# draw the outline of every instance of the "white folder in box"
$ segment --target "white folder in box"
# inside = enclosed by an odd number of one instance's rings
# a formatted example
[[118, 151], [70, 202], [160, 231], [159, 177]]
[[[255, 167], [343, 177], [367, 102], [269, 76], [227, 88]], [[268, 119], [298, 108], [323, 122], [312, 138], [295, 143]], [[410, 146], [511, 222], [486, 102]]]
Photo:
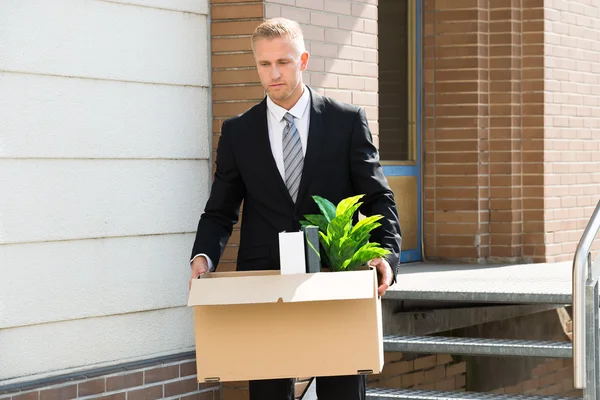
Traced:
[[306, 273], [305, 259], [304, 236], [303, 232], [283, 232], [279, 233], [280, 266], [282, 275]]

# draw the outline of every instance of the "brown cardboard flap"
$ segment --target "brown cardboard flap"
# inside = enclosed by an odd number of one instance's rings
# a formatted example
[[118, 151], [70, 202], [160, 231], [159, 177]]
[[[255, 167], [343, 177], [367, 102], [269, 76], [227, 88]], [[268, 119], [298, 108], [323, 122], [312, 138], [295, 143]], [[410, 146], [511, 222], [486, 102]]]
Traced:
[[259, 273], [250, 275], [233, 272], [221, 277], [214, 276], [209, 279], [198, 279], [193, 281], [188, 300], [188, 306], [251, 304], [285, 302], [285, 303], [359, 299], [369, 299], [377, 296], [376, 274], [373, 269], [363, 271], [354, 271], [285, 275], [269, 273]]

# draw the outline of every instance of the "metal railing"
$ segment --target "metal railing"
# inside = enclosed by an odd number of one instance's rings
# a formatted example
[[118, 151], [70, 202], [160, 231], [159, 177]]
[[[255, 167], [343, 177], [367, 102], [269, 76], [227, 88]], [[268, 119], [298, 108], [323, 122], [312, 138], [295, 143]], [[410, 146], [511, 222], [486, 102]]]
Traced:
[[599, 201], [579, 242], [574, 256], [572, 281], [573, 289], [573, 347], [574, 387], [580, 389], [585, 389], [585, 399], [600, 399], [600, 358], [598, 353], [600, 349], [599, 336], [600, 328], [598, 319], [599, 303], [598, 281], [600, 276], [600, 263], [597, 256], [593, 263], [591, 257], [591, 248], [594, 240], [600, 229], [600, 203]]

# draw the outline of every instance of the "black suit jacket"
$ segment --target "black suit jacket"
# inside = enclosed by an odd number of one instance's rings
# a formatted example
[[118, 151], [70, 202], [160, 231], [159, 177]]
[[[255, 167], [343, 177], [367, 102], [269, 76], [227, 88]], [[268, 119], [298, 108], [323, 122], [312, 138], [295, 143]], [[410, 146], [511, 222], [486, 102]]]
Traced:
[[401, 239], [398, 217], [393, 195], [383, 174], [363, 109], [322, 96], [309, 89], [311, 96], [308, 142], [297, 202], [293, 202], [273, 158], [268, 135], [266, 98], [244, 113], [224, 122], [217, 151], [216, 170], [210, 196], [199, 222], [191, 257], [204, 252], [217, 265], [234, 226], [238, 222], [240, 205], [243, 200], [241, 234], [237, 265], [237, 270], [279, 269], [278, 233], [284, 231], [299, 231], [299, 221], [306, 214], [318, 214], [319, 210], [311, 195], [319, 195], [336, 204], [344, 198], [359, 194], [365, 194], [360, 212], [365, 215], [382, 214], [381, 227], [372, 231], [371, 238], [393, 253], [386, 257], [394, 272], [394, 281], [399, 262]]

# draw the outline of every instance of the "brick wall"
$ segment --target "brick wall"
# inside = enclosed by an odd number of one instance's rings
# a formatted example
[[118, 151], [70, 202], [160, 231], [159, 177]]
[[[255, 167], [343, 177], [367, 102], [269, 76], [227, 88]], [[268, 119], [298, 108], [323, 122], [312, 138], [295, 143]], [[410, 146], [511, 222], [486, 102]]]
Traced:
[[489, 145], [489, 89], [488, 85], [489, 51], [488, 45], [489, 9], [480, 7], [477, 0], [451, 1], [425, 1], [424, 3], [424, 58], [423, 62], [424, 118], [423, 142], [424, 146], [424, 237], [425, 253], [428, 258], [465, 259], [480, 259], [490, 256], [489, 156], [487, 152]]
[[[248, 381], [239, 381], [237, 382], [224, 382], [222, 386], [222, 392], [220, 400], [247, 400], [249, 396], [248, 387]], [[300, 378], [296, 380], [295, 391], [295, 398], [300, 399], [311, 382], [311, 378]]]
[[[413, 356], [400, 353], [390, 353], [386, 352], [384, 368], [381, 374], [368, 376], [368, 387], [393, 388], [410, 388], [428, 390], [451, 390], [464, 391], [466, 380], [466, 362], [454, 362], [450, 355], [437, 355]], [[247, 382], [229, 382], [223, 384], [222, 392], [223, 400], [244, 400], [248, 399]], [[298, 380], [296, 387], [296, 396], [299, 398], [310, 381], [306, 377]]]
[[198, 384], [196, 377], [196, 365], [194, 359], [187, 359], [162, 365], [136, 369], [83, 379], [73, 379], [65, 382], [34, 389], [17, 391], [10, 393], [0, 394], [0, 399], [11, 400], [57, 400], [79, 398], [89, 398], [109, 400], [133, 400], [158, 399], [167, 397], [182, 400], [220, 400], [219, 386], [214, 384]]
[[450, 355], [429, 355], [417, 357], [400, 353], [385, 353], [385, 363], [382, 373], [378, 375], [373, 375], [368, 378], [368, 387], [389, 388], [408, 388], [422, 390], [429, 390], [464, 391], [466, 380], [466, 362], [454, 362]]
[[522, 92], [520, 98], [522, 102], [522, 158], [523, 172], [520, 178], [523, 186], [522, 194], [523, 222], [523, 254], [525, 259], [540, 262], [546, 261], [546, 248], [544, 238], [545, 221], [544, 211], [545, 181], [543, 165], [544, 157], [544, 86], [543, 82], [544, 72], [544, 27], [542, 11], [543, 0], [522, 0], [522, 76]]
[[573, 371], [572, 360], [567, 359], [563, 360], [551, 360], [537, 366], [533, 369], [531, 378], [516, 385], [498, 389], [493, 391], [494, 393], [509, 394], [524, 394], [544, 396], [570, 396], [582, 398], [583, 394], [582, 390], [575, 389], [573, 383]]
[[311, 55], [309, 62], [308, 71], [304, 74], [305, 82], [320, 93], [345, 102], [363, 106], [366, 112], [370, 127], [377, 145], [378, 123], [378, 106], [377, 27], [377, 0], [265, 0], [265, 18], [284, 17], [299, 21], [304, 33], [307, 49]]
[[425, 127], [424, 133], [425, 187], [425, 247], [428, 258], [474, 261], [540, 262], [554, 260], [550, 257], [556, 250], [549, 246], [546, 231], [554, 228], [549, 224], [547, 185], [553, 179], [549, 173], [552, 166], [547, 162], [548, 132], [544, 127], [546, 102], [544, 96], [545, 56], [544, 0], [524, 0], [515, 2], [463, 0], [459, 1], [425, 1], [424, 54]]
[[595, 0], [554, 0], [545, 2], [544, 12], [545, 28], [545, 62], [547, 67], [545, 77], [545, 138], [544, 167], [546, 171], [544, 212], [546, 223], [545, 239], [547, 243], [548, 261], [570, 260], [587, 222], [600, 197], [600, 30], [600, 4]]
[[[213, 122], [212, 126], [213, 138], [213, 170], [216, 157], [216, 151], [223, 121], [245, 111], [264, 97], [264, 92], [257, 73], [251, 47], [251, 36], [254, 30], [263, 20], [265, 6], [262, 1], [242, 0], [211, 0], [212, 90]], [[219, 266], [219, 271], [235, 270], [235, 264], [239, 243], [239, 223], [234, 230], [222, 257]]]
[[482, 220], [487, 222], [488, 230], [481, 233], [488, 236], [488, 257], [510, 260], [519, 260], [523, 257], [522, 238], [523, 206], [523, 191], [522, 174], [527, 173], [524, 169], [522, 153], [522, 128], [523, 123], [521, 97], [524, 90], [522, 78], [522, 7], [515, 7], [509, 2], [489, 1], [488, 22], [488, 34], [482, 36], [484, 47], [487, 35], [488, 60], [488, 71], [483, 70], [480, 76], [484, 81], [483, 90], [488, 93], [487, 104], [483, 108], [489, 111], [488, 129], [482, 133], [481, 149], [486, 153], [479, 158], [484, 163], [489, 163], [489, 168], [485, 177], [488, 189], [480, 188], [480, 194], [487, 193], [487, 200], [481, 197], [481, 202], [485, 204], [481, 209], [485, 216]]
[[521, 261], [550, 262], [570, 260], [583, 230], [600, 196], [600, 146], [597, 139], [600, 135], [600, 36], [596, 27], [600, 26], [600, 5], [590, 0], [566, 1], [523, 0], [510, 2], [495, 0], [483, 2], [472, 0], [448, 1], [425, 1], [424, 54], [425, 127], [424, 131], [425, 189], [425, 247], [428, 258], [474, 261]]

